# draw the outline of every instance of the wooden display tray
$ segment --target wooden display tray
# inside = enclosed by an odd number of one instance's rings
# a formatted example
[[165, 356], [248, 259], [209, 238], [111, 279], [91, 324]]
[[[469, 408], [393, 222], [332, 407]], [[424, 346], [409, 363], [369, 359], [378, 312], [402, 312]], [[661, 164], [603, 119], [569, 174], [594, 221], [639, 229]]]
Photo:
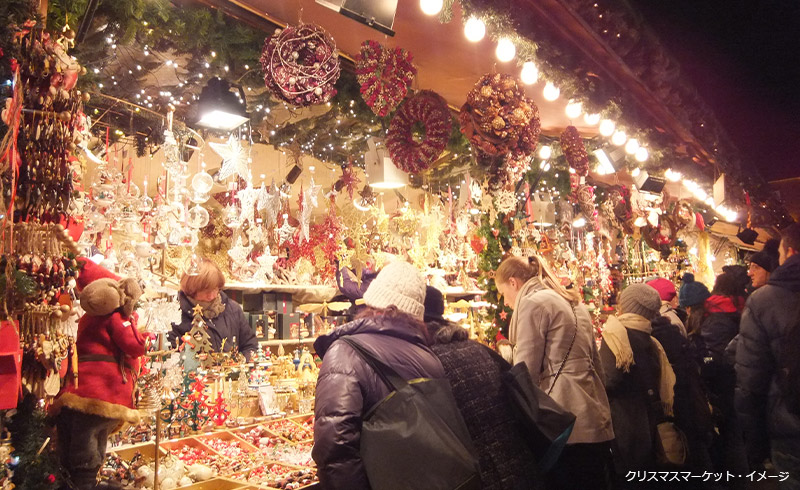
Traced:
[[[291, 472], [305, 470], [309, 470], [310, 468], [294, 465], [278, 461], [266, 461], [265, 466], [269, 468], [276, 465], [285, 468]], [[275, 488], [270, 486], [265, 483], [248, 482], [249, 474], [254, 470], [250, 470], [241, 475], [243, 479], [234, 481], [241, 481], [245, 484], [268, 490], [276, 490]], [[317, 482], [300, 487], [297, 489], [305, 489], [315, 487]]]
[[218, 439], [226, 441], [231, 441], [238, 442], [243, 451], [250, 453], [258, 452], [259, 449], [242, 437], [240, 437], [233, 431], [222, 431], [218, 432], [214, 432], [201, 434], [194, 436], [197, 439], [212, 450], [216, 452], [213, 447], [206, 443], [205, 441], [209, 439]]
[[[108, 454], [115, 454], [122, 459], [126, 461], [131, 461], [136, 454], [138, 452], [142, 454], [144, 461], [148, 463], [154, 461], [155, 449], [155, 442], [145, 442], [136, 444], [109, 448], [107, 451]], [[168, 455], [168, 451], [162, 444], [159, 450], [159, 452], [162, 458]]]

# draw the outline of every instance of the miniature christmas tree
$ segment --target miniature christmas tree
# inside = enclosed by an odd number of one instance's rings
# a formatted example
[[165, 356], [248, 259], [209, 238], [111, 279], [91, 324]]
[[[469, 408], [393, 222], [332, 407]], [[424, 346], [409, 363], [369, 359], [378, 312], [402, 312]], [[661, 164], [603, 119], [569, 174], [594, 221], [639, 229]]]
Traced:
[[269, 361], [268, 357], [266, 356], [262, 346], [260, 343], [256, 352], [256, 357], [255, 359], [257, 364], [261, 364], [268, 363]]
[[202, 367], [206, 369], [210, 366], [213, 360], [210, 354], [213, 350], [210, 337], [207, 331], [207, 326], [202, 316], [202, 307], [197, 304], [193, 310], [192, 328], [189, 333], [194, 345], [189, 347], [194, 354]]
[[227, 405], [223, 396], [223, 393], [220, 391], [217, 396], [215, 403], [209, 411], [210, 418], [216, 426], [221, 426], [225, 423], [227, 419], [230, 414], [230, 410], [228, 410]]

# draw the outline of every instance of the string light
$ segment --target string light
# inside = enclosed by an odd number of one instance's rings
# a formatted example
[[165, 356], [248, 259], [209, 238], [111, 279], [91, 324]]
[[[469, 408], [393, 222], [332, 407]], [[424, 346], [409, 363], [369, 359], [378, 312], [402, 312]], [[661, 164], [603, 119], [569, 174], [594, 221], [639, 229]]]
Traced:
[[499, 40], [496, 49], [495, 53], [498, 60], [502, 62], [506, 62], [510, 61], [515, 57], [516, 53], [516, 48], [513, 42], [509, 39], [504, 37]]
[[531, 85], [537, 82], [539, 75], [539, 71], [535, 64], [531, 61], [528, 61], [523, 64], [521, 71], [520, 76], [522, 82], [527, 85]]
[[636, 151], [634, 155], [635, 159], [639, 162], [643, 162], [647, 160], [649, 156], [649, 153], [647, 149], [643, 147], [639, 147]]
[[541, 159], [546, 160], [550, 158], [552, 154], [552, 149], [551, 147], [547, 145], [543, 145], [539, 150], [538, 154]]
[[611, 139], [612, 143], [617, 146], [622, 146], [627, 140], [627, 136], [625, 132], [620, 130], [617, 130], [613, 135]]
[[431, 16], [439, 14], [443, 6], [443, 0], [420, 0], [420, 7], [423, 12], [427, 15]]
[[640, 147], [638, 142], [639, 141], [634, 138], [630, 138], [625, 145], [625, 150], [627, 154], [634, 155]]
[[466, 22], [464, 26], [464, 34], [468, 41], [473, 42], [479, 42], [484, 38], [486, 30], [486, 26], [482, 20], [474, 16], [469, 18]]
[[593, 126], [598, 124], [601, 118], [600, 114], [590, 114], [586, 113], [585, 115], [584, 113], [584, 122], [588, 125], [589, 125]]
[[615, 123], [609, 119], [605, 119], [600, 122], [598, 129], [599, 133], [604, 137], [608, 137], [614, 134], [615, 128]]
[[560, 95], [560, 89], [555, 86], [552, 82], [547, 82], [543, 90], [543, 95], [546, 100], [551, 101], [555, 101]]
[[578, 117], [582, 114], [582, 102], [573, 101], [571, 98], [565, 109], [565, 113], [569, 118], [574, 119]]

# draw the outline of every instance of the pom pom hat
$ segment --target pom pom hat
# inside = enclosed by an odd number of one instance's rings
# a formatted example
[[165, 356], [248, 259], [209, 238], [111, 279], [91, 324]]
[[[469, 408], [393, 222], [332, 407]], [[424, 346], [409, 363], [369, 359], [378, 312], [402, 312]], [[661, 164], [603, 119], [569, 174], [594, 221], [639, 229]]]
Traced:
[[707, 287], [702, 283], [695, 281], [694, 275], [690, 273], [685, 273], [682, 279], [682, 284], [679, 293], [679, 303], [681, 307], [689, 307], [703, 304], [711, 295]]
[[396, 261], [385, 266], [369, 286], [363, 297], [366, 305], [374, 308], [383, 309], [394, 306], [400, 311], [404, 312], [422, 321], [425, 308], [424, 303], [426, 292], [425, 280], [419, 271], [412, 264], [402, 261]]

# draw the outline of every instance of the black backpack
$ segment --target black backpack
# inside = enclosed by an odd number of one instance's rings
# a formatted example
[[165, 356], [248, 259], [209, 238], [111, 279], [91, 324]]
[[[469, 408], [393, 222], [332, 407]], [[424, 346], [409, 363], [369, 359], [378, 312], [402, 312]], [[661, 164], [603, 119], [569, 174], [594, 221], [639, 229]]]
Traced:
[[800, 416], [800, 315], [787, 332], [783, 340], [783, 346], [778, 361], [778, 366], [777, 383], [788, 410], [792, 414]]

